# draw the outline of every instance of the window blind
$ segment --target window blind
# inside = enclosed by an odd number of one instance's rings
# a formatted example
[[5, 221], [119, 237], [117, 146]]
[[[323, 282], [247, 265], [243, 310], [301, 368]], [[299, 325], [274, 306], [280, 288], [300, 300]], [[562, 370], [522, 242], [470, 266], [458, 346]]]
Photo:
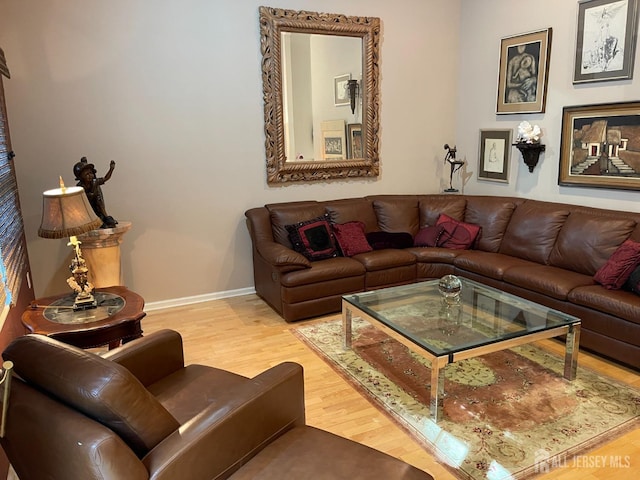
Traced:
[[[10, 149], [10, 143], [3, 84], [0, 76], [0, 259], [2, 264], [0, 268], [0, 308], [11, 303], [16, 298], [27, 267], [27, 256], [23, 222], [19, 202], [18, 191], [14, 167], [12, 162], [13, 154]], [[0, 74], [9, 78], [9, 72], [3, 50], [0, 48]]]

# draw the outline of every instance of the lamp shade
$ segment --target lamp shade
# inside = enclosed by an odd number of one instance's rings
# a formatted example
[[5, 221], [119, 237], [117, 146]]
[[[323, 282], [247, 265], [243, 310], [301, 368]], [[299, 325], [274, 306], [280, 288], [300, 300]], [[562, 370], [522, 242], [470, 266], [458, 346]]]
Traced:
[[94, 212], [83, 188], [75, 185], [75, 187], [61, 188], [49, 190], [43, 193], [43, 209], [41, 225], [38, 231], [39, 237], [55, 239], [80, 235], [100, 227], [103, 222]]

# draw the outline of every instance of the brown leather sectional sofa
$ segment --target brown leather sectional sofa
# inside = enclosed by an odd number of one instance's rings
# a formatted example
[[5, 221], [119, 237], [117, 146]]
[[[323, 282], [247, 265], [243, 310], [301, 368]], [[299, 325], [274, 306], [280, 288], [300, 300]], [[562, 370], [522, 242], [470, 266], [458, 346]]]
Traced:
[[[640, 368], [640, 296], [626, 290], [609, 290], [593, 281], [594, 274], [627, 238], [640, 242], [640, 214], [510, 197], [453, 195], [386, 195], [318, 202], [309, 201], [272, 204], [246, 211], [247, 224], [252, 239], [255, 287], [257, 294], [289, 322], [341, 311], [341, 295], [443, 277], [446, 273], [459, 275], [579, 317], [583, 322], [580, 346], [636, 368]], [[367, 232], [407, 232], [415, 236], [422, 227], [435, 224], [441, 212], [459, 221], [480, 225], [482, 230], [474, 249], [462, 250], [434, 247], [417, 247], [376, 250], [347, 257], [340, 256], [312, 262], [292, 248], [286, 226], [327, 214], [332, 222], [339, 224], [356, 220], [363, 221]]]

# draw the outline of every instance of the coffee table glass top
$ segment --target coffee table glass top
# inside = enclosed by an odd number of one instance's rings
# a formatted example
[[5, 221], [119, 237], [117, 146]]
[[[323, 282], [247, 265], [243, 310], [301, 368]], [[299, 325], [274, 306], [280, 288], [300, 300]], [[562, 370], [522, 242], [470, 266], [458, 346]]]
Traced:
[[435, 280], [343, 296], [344, 301], [436, 356], [451, 354], [494, 343], [580, 322], [578, 318], [464, 278], [460, 277], [462, 289], [458, 302], [446, 302], [438, 288], [439, 280]]

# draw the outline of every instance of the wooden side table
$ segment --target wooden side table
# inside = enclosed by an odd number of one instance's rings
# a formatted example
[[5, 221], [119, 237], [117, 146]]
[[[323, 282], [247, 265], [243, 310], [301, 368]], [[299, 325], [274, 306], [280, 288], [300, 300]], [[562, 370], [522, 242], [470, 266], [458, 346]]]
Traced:
[[108, 345], [110, 349], [142, 336], [140, 321], [147, 314], [143, 311], [145, 299], [123, 286], [116, 286], [97, 289], [94, 293], [98, 306], [92, 309], [73, 311], [75, 293], [36, 299], [22, 315], [22, 322], [29, 333], [42, 334], [82, 348], [91, 348]]

